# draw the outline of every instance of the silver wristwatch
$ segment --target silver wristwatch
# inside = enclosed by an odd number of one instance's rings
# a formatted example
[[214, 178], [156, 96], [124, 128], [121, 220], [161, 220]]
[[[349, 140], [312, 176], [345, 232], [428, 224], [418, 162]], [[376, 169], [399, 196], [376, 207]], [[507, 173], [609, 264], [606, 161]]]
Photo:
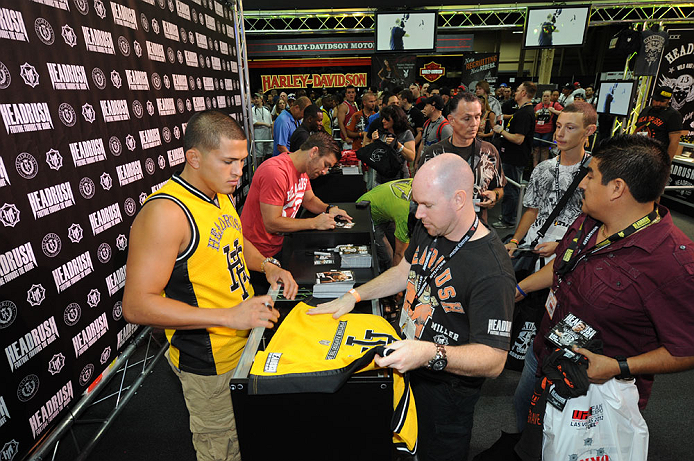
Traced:
[[436, 344], [437, 350], [435, 356], [431, 359], [427, 365], [427, 368], [434, 371], [441, 371], [445, 369], [447, 365], [447, 362], [445, 346], [442, 344]]
[[261, 272], [265, 274], [265, 266], [268, 262], [277, 266], [281, 268], [281, 266], [280, 262], [276, 259], [272, 257], [266, 257], [261, 264]]

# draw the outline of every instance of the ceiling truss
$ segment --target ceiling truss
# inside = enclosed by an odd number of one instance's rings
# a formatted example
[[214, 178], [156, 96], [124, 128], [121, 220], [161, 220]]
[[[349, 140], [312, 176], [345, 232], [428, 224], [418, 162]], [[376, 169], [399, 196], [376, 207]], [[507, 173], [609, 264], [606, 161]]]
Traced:
[[[374, 25], [374, 10], [319, 10], [255, 11], [247, 8], [244, 12], [246, 35], [265, 35], [294, 34], [303, 32], [326, 33], [373, 33]], [[694, 16], [694, 3], [640, 2], [633, 1], [628, 3], [593, 3], [590, 18], [590, 27], [624, 23], [655, 22], [662, 22], [666, 24], [691, 23]], [[524, 6], [537, 6], [533, 4], [521, 6], [516, 4], [491, 8], [466, 6], [428, 7], [439, 11], [438, 24], [439, 30], [449, 32], [464, 31], [468, 32], [474, 28], [493, 29], [522, 29], [525, 22], [527, 10]]]

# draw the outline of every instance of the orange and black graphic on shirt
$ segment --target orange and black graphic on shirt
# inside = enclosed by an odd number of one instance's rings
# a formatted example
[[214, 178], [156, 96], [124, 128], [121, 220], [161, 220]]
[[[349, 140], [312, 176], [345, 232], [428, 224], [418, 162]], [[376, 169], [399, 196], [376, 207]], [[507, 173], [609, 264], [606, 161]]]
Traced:
[[416, 338], [421, 338], [422, 333], [426, 324], [431, 318], [438, 303], [435, 297], [430, 297], [431, 289], [428, 285], [419, 297], [415, 299], [418, 283], [426, 283], [426, 281], [421, 280], [421, 276], [416, 275], [414, 271], [410, 271], [408, 279], [406, 295], [404, 306], [409, 317], [415, 325], [414, 333]]

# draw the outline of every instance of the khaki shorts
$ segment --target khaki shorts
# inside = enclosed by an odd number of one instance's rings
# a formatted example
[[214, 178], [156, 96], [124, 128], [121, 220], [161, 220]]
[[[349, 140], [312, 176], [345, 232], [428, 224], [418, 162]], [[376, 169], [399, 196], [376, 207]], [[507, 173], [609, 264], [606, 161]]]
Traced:
[[198, 461], [241, 461], [229, 384], [234, 369], [222, 375], [204, 376], [182, 371], [172, 365], [167, 351], [166, 356], [172, 369], [181, 382], [186, 405], [189, 411], [193, 445], [196, 451]]

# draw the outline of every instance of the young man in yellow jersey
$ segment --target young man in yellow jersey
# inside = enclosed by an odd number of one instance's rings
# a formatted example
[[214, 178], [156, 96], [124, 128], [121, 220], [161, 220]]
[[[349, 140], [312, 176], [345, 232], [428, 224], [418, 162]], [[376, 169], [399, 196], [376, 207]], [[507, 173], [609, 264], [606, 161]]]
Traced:
[[228, 382], [245, 346], [249, 328], [272, 327], [280, 314], [270, 306], [270, 296], [255, 296], [249, 280], [248, 269], [264, 272], [272, 287], [283, 281], [285, 296], [291, 299], [296, 295], [297, 285], [290, 273], [282, 269], [270, 258], [264, 258], [250, 242], [244, 241], [239, 217], [234, 207], [232, 195], [241, 177], [244, 160], [248, 155], [245, 133], [233, 119], [220, 111], [205, 111], [196, 114], [189, 120], [184, 140], [186, 163], [182, 172], [174, 175], [160, 190], [150, 196], [135, 220], [131, 229], [126, 282], [123, 301], [123, 314], [129, 322], [163, 328], [170, 343], [167, 355], [173, 370], [180, 378], [190, 417], [190, 425], [198, 460], [240, 460]]

